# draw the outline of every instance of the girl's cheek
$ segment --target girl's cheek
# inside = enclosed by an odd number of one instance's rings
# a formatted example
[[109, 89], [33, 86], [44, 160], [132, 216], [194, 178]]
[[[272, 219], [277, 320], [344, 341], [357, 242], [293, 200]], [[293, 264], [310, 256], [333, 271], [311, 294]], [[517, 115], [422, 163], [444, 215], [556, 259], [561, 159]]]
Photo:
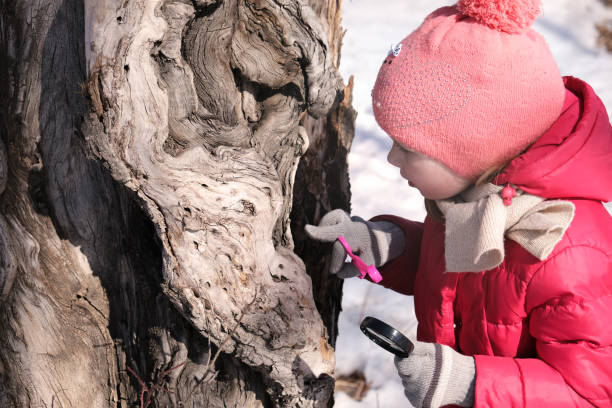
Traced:
[[408, 164], [409, 165], [402, 166], [401, 169], [400, 173], [403, 178], [410, 181], [414, 183], [418, 182], [421, 177], [421, 176], [417, 170], [412, 166]]
[[401, 168], [403, 172], [407, 177], [414, 176], [419, 172], [419, 169], [417, 164], [411, 157], [407, 156], [408, 157], [405, 157], [402, 163]]

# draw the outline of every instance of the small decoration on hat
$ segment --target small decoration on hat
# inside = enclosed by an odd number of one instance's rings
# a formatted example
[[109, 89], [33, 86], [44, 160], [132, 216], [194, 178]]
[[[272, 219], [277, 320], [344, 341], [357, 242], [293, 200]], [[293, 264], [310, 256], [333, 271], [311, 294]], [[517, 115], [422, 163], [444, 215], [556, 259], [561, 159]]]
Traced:
[[493, 29], [512, 34], [518, 34], [523, 32], [533, 24], [541, 11], [541, 0], [461, 0], [456, 4], [460, 13], [473, 18], [479, 22], [488, 26]]
[[389, 55], [393, 54], [396, 58], [400, 53], [402, 48], [402, 44], [400, 42], [398, 45], [394, 46], [392, 45], [390, 50], [388, 54]]
[[509, 207], [512, 203], [513, 198], [517, 196], [516, 190], [508, 183], [502, 190], [501, 192], [501, 196], [505, 205]]

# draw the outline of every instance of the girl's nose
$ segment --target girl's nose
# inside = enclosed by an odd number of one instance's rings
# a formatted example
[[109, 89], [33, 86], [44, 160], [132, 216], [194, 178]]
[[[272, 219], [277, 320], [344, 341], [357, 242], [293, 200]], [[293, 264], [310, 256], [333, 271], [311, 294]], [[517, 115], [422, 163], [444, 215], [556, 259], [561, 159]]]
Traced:
[[395, 142], [394, 142], [387, 156], [387, 161], [392, 165], [396, 167], [399, 167], [398, 158], [397, 159], [398, 152], [398, 148]]

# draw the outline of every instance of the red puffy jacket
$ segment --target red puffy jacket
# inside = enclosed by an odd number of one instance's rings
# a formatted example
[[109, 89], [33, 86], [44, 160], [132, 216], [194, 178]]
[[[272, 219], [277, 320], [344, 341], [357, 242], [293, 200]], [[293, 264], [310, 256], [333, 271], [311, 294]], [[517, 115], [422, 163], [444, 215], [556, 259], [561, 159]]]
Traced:
[[511, 182], [529, 193], [551, 199], [564, 199], [575, 203], [576, 214], [563, 239], [545, 261], [540, 261], [510, 239], [505, 242], [505, 260], [498, 268], [477, 273], [445, 273], [444, 254], [444, 225], [428, 217], [423, 224], [391, 216], [378, 216], [374, 220], [386, 219], [400, 225], [405, 231], [407, 243], [405, 253], [381, 269], [383, 285], [401, 293], [415, 296], [415, 310], [418, 321], [418, 340], [448, 345], [467, 355], [475, 356], [476, 372], [475, 407], [612, 407], [612, 219], [601, 202], [612, 201], [612, 131], [605, 108], [590, 86], [576, 78], [568, 77], [564, 80], [568, 90], [564, 109], [558, 121], [523, 154], [513, 160], [494, 182], [501, 185]]

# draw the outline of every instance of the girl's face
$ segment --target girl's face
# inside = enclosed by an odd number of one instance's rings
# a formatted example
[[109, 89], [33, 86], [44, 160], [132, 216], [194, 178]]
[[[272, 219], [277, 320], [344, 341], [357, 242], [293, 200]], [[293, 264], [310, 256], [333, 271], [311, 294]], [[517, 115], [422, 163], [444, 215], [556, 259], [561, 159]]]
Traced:
[[472, 182], [472, 181], [459, 176], [442, 163], [416, 152], [410, 150], [395, 141], [387, 157], [388, 162], [394, 166], [400, 168], [400, 175], [405, 179], [409, 181], [409, 185], [418, 189], [425, 198], [434, 200], [445, 199], [456, 195], [466, 189]]

